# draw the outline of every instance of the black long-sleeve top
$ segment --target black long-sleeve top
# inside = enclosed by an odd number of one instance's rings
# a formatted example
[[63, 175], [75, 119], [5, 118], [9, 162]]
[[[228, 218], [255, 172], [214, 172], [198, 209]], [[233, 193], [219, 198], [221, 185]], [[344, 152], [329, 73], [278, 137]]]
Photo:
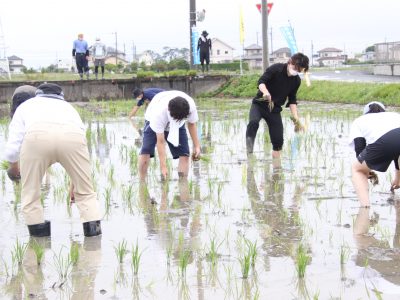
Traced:
[[[287, 68], [289, 64], [277, 63], [267, 68], [263, 75], [259, 78], [257, 88], [261, 83], [265, 84], [267, 89], [271, 95], [272, 100], [274, 103], [274, 108], [271, 112], [280, 112], [287, 99], [288, 99], [287, 108], [291, 104], [297, 104], [297, 99], [296, 94], [301, 82], [300, 76], [288, 76]], [[260, 105], [264, 105], [267, 109], [267, 102], [258, 101], [255, 99], [261, 99], [263, 96], [262, 92], [259, 89], [256, 96], [253, 100], [253, 103], [256, 103]]]

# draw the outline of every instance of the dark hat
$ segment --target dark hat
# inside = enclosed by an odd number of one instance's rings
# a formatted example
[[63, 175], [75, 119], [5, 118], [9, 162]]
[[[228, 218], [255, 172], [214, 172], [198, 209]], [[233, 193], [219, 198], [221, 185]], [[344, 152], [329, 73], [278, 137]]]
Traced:
[[202, 33], [203, 36], [207, 36], [208, 34], [208, 33], [205, 29]]
[[61, 87], [59, 85], [52, 83], [45, 83], [40, 85], [39, 85], [37, 89], [36, 94], [49, 94], [62, 95], [63, 97], [63, 92]]
[[135, 88], [133, 92], [133, 97], [136, 98], [140, 96], [142, 93], [143, 95], [143, 93], [142, 89], [138, 88]]
[[12, 117], [14, 114], [19, 105], [31, 98], [35, 97], [36, 87], [28, 85], [24, 85], [17, 88], [16, 89], [13, 94], [11, 107], [10, 116]]

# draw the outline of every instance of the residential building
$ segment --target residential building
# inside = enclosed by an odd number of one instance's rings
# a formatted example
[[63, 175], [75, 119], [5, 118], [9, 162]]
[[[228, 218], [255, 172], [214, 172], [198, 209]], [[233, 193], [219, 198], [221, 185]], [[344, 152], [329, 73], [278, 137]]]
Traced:
[[247, 62], [250, 69], [262, 69], [263, 65], [262, 60], [262, 47], [256, 44], [252, 44], [244, 48], [244, 52], [243, 61]]
[[147, 66], [149, 66], [153, 64], [154, 62], [153, 56], [151, 52], [152, 51], [145, 51], [138, 55], [138, 63], [140, 64], [144, 63]]
[[217, 38], [213, 38], [211, 39], [212, 45], [212, 47], [210, 55], [210, 62], [213, 63], [221, 63], [232, 62], [233, 60], [233, 52], [234, 48]]
[[124, 66], [129, 64], [129, 62], [126, 57], [126, 53], [120, 50], [116, 51], [115, 48], [109, 47], [107, 47], [107, 56], [105, 60], [105, 64], [114, 64], [114, 65], [122, 63], [120, 64], [124, 65]]
[[342, 66], [346, 61], [346, 56], [341, 54], [343, 51], [339, 49], [331, 47], [327, 48], [325, 48], [321, 50], [317, 51], [318, 55], [319, 58], [317, 60], [320, 66], [335, 67]]
[[282, 47], [284, 48], [280, 48], [273, 52], [272, 53], [271, 58], [270, 58], [273, 63], [287, 63], [291, 56], [291, 52], [289, 48], [287, 47]]
[[375, 60], [373, 60], [377, 63], [392, 62], [399, 62], [400, 60], [400, 41], [396, 41], [398, 42], [391, 42], [377, 43], [374, 45], [375, 53]]
[[22, 71], [25, 66], [23, 64], [23, 59], [17, 56], [13, 55], [9, 57], [8, 56], [10, 74], [11, 73], [14, 74], [20, 74], [24, 72]]

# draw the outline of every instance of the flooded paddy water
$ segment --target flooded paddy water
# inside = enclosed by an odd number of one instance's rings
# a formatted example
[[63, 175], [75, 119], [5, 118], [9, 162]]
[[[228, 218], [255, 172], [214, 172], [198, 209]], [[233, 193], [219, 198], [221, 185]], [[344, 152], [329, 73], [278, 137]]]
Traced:
[[[307, 118], [308, 131], [295, 135], [287, 109], [284, 113], [285, 143], [280, 164], [272, 161], [269, 139], [262, 120], [257, 138], [254, 156], [248, 159], [245, 149], [245, 133], [250, 102], [233, 100], [206, 100], [198, 103], [200, 120], [198, 126], [204, 158], [191, 164], [188, 180], [178, 179], [175, 161], [169, 160], [171, 180], [161, 183], [158, 161], [152, 160], [147, 184], [139, 183], [137, 167], [140, 138], [138, 130], [144, 122], [140, 116], [131, 124], [126, 116], [133, 102], [107, 102], [78, 105], [86, 126], [92, 162], [92, 175], [104, 215], [101, 237], [85, 238], [76, 205], [70, 206], [68, 198], [68, 177], [59, 165], [52, 166], [43, 181], [42, 198], [46, 216], [52, 223], [52, 238], [30, 238], [20, 212], [19, 186], [11, 183], [4, 170], [0, 170], [0, 256], [0, 298], [6, 299], [298, 299], [400, 299], [400, 197], [389, 194], [391, 173], [379, 173], [380, 184], [372, 189], [372, 212], [360, 209], [351, 182], [351, 162], [356, 154], [347, 146], [350, 123], [361, 113], [359, 106], [300, 103], [299, 110], [303, 120]], [[3, 153], [7, 133], [8, 119], [0, 122], [0, 153]], [[369, 226], [369, 234], [353, 236], [354, 226]], [[38, 248], [44, 251], [41, 263], [37, 263]]]

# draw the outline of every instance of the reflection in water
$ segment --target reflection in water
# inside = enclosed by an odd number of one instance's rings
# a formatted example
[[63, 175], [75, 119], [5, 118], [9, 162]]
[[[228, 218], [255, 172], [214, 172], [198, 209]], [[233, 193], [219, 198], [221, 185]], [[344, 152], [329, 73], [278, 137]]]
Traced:
[[13, 267], [18, 268], [16, 274], [5, 284], [4, 289], [5, 293], [13, 297], [11, 299], [20, 299], [33, 298], [48, 299], [45, 295], [44, 276], [42, 270], [42, 265], [37, 263], [36, 255], [33, 249], [33, 244], [36, 243], [46, 251], [46, 250], [51, 248], [51, 240], [47, 237], [31, 237], [26, 249], [22, 265]]
[[100, 163], [104, 163], [105, 159], [109, 158], [110, 150], [110, 144], [108, 140], [106, 127], [104, 123], [100, 129], [100, 125], [98, 121], [97, 120], [97, 125], [96, 129], [97, 135], [97, 143], [95, 143], [95, 149], [97, 158], [100, 160]]
[[379, 223], [375, 224], [377, 217], [376, 213], [371, 220], [370, 216], [370, 208], [360, 208], [357, 215], [354, 225], [354, 240], [358, 250], [356, 256], [354, 257], [355, 263], [359, 266], [364, 267], [368, 266], [379, 272], [387, 280], [397, 285], [400, 285], [400, 246], [399, 242], [400, 232], [400, 203], [395, 202], [396, 218], [395, 232], [393, 238], [393, 248], [391, 248], [389, 239], [390, 235], [384, 234], [384, 230], [382, 230], [382, 235], [380, 240], [376, 236], [369, 233], [370, 226], [376, 225], [379, 229]]
[[79, 250], [79, 259], [76, 265], [77, 266], [73, 266], [71, 274], [72, 288], [72, 295], [70, 299], [95, 299], [95, 280], [102, 260], [101, 245], [101, 236], [97, 236], [95, 237], [85, 237], [84, 239], [83, 246]]

